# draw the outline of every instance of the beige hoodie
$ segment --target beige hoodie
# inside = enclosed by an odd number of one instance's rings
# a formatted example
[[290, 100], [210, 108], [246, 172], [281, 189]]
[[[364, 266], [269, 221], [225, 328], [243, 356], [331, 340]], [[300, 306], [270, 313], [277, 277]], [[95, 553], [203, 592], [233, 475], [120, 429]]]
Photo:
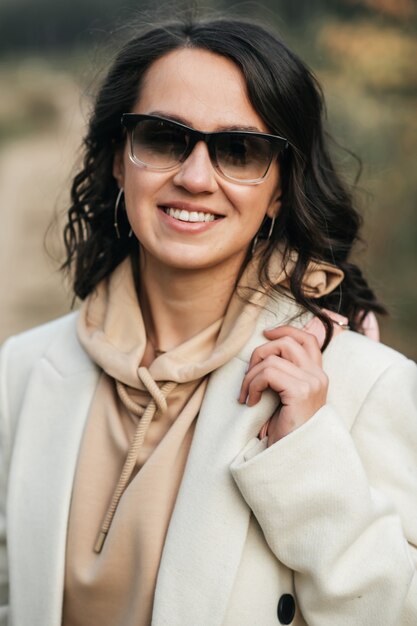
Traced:
[[[239, 352], [250, 336], [265, 297], [263, 291], [253, 291], [247, 302], [234, 293], [224, 317], [173, 350], [157, 357], [148, 368], [141, 367], [147, 337], [135, 291], [130, 262], [126, 259], [82, 305], [78, 328], [79, 340], [87, 352], [103, 371], [91, 405], [78, 461], [69, 520], [63, 616], [62, 626], [149, 626], [158, 569], [166, 534], [192, 440], [195, 424], [210, 373], [226, 363]], [[342, 272], [333, 266], [312, 264], [306, 274], [304, 288], [317, 297], [333, 290], [343, 278]], [[272, 272], [276, 283], [286, 285], [291, 268], [282, 269], [281, 256], [273, 258]], [[250, 263], [239, 284], [243, 288], [257, 284], [255, 263]]]

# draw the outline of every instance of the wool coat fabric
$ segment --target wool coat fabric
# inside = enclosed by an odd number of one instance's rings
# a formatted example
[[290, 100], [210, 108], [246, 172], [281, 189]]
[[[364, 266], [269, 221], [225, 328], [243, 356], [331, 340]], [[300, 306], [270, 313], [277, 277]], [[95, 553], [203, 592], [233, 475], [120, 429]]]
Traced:
[[[324, 353], [324, 368], [329, 377], [328, 402], [307, 423], [269, 448], [256, 436], [277, 405], [277, 396], [268, 390], [254, 408], [240, 405], [236, 399], [253, 349], [264, 342], [263, 329], [290, 322], [301, 328], [309, 318], [304, 315], [294, 320], [295, 305], [283, 297], [271, 301], [260, 316], [254, 333], [240, 354], [211, 375], [164, 547], [155, 593], [152, 626], [352, 626], [416, 626], [417, 618], [417, 377], [415, 365], [393, 350], [348, 330], [334, 339]], [[61, 626], [67, 523], [74, 475], [82, 435], [99, 372], [77, 341], [75, 313], [9, 340], [2, 348], [0, 370], [0, 427], [1, 461], [0, 534], [0, 626]]]

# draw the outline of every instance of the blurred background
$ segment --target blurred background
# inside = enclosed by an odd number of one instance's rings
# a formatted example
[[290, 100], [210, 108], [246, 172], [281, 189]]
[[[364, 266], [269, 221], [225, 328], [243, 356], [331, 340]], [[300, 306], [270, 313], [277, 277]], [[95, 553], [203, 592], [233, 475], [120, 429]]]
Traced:
[[[128, 0], [35, 0], [2, 0], [0, 7], [0, 314], [0, 341], [10, 335], [69, 311], [72, 305], [70, 290], [58, 268], [62, 257], [60, 226], [68, 201], [69, 185], [80, 158], [79, 145], [84, 132], [91, 100], [112, 50], [123, 37], [124, 25], [135, 19], [152, 19], [153, 3]], [[412, 0], [266, 0], [261, 3], [206, 1], [204, 7], [262, 19], [275, 27], [318, 76], [327, 98], [329, 128], [339, 143], [360, 156], [363, 166], [357, 197], [366, 224], [362, 235], [367, 245], [359, 245], [355, 254], [372, 286], [390, 311], [390, 317], [381, 321], [383, 341], [417, 360], [417, 305], [416, 272], [417, 242], [417, 185], [416, 166], [417, 144], [417, 4]], [[346, 152], [337, 149], [334, 155], [352, 183], [357, 170], [357, 162]], [[184, 5], [175, 2], [158, 9], [160, 15], [172, 15]]]

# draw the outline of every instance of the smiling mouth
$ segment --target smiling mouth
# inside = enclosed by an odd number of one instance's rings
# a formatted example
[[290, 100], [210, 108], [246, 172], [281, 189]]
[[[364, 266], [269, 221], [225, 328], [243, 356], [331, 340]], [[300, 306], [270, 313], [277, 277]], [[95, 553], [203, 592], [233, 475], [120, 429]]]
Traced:
[[167, 207], [161, 207], [164, 212], [171, 217], [177, 220], [185, 222], [191, 222], [196, 223], [201, 222], [211, 222], [221, 218], [221, 216], [206, 212], [188, 211], [184, 209], [179, 209]]

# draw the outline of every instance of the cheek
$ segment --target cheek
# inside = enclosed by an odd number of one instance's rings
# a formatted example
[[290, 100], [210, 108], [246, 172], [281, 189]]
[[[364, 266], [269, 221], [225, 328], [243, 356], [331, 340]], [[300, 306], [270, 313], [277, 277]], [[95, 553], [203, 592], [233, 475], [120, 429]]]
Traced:
[[127, 202], [132, 204], [132, 209], [139, 204], [148, 202], [155, 192], [157, 186], [155, 178], [148, 172], [138, 167], [129, 167], [125, 173], [124, 182], [124, 189]]
[[252, 220], [260, 220], [261, 222], [267, 213], [275, 213], [279, 206], [280, 188], [280, 174], [278, 164], [273, 164], [268, 176], [263, 182], [257, 185], [240, 186], [236, 186], [230, 189], [230, 197], [235, 205], [240, 207], [242, 213], [248, 211], [248, 218]]
[[128, 172], [125, 177], [124, 193], [126, 210], [129, 221], [133, 226], [139, 226], [143, 221], [147, 221], [149, 212], [145, 210], [146, 199], [149, 194], [147, 191], [146, 180], [142, 180], [140, 173], [134, 172]]
[[263, 220], [276, 195], [270, 186], [266, 187], [259, 185], [260, 186], [244, 187], [234, 190], [233, 197], [230, 193], [229, 198], [240, 213], [242, 218], [246, 221], [252, 223], [262, 223]]

